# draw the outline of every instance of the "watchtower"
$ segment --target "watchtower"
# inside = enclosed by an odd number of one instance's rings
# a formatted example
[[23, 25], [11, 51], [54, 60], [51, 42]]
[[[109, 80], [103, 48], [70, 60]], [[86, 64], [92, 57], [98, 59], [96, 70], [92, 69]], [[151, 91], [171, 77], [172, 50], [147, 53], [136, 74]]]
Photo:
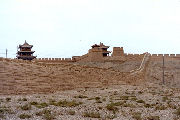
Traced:
[[96, 45], [90, 46], [93, 47], [89, 50], [88, 54], [89, 56], [89, 60], [92, 61], [103, 61], [104, 58], [110, 55], [108, 54], [111, 53], [111, 52], [107, 50], [109, 47], [110, 46], [106, 46], [102, 43], [98, 44], [100, 45], [94, 44]]
[[31, 51], [31, 50], [33, 46], [34, 45], [29, 45], [26, 41], [25, 39], [25, 43], [23, 45], [19, 45], [18, 49], [20, 49], [17, 53], [17, 57], [18, 59], [29, 60], [33, 60], [33, 59], [37, 57], [32, 55], [34, 54], [33, 53], [36, 51]]

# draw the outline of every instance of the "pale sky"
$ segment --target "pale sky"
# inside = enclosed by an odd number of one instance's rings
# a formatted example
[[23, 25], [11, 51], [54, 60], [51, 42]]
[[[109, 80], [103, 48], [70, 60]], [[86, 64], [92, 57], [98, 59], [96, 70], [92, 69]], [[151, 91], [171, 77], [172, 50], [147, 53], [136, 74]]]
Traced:
[[180, 54], [180, 0], [0, 0], [0, 57], [5, 57], [5, 49], [8, 48], [8, 57], [14, 58], [16, 54], [17, 45], [23, 44], [26, 39], [29, 44], [34, 45], [33, 49], [38, 57], [56, 57], [58, 58], [69, 57], [86, 54], [91, 45], [101, 42], [112, 47], [110, 47], [111, 52], [113, 47], [124, 47], [125, 53], [142, 53], [146, 52], [155, 53]]

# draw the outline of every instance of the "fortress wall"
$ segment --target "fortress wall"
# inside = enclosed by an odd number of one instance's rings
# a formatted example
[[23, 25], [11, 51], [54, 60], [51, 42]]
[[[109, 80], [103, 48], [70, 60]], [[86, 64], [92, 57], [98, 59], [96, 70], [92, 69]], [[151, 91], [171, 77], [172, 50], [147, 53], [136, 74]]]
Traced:
[[[154, 61], [162, 61], [163, 59], [163, 55], [164, 57], [164, 58], [166, 61], [179, 60], [180, 60], [180, 54], [151, 54], [150, 57], [151, 55], [151, 60]], [[139, 61], [143, 59], [144, 55], [145, 54], [126, 54], [128, 53], [124, 54], [126, 58], [127, 61]]]
[[168, 61], [169, 60], [180, 60], [180, 54], [151, 54], [151, 60], [154, 61], [162, 61], [163, 59], [163, 55], [164, 57], [164, 59]]
[[74, 60], [76, 62], [80, 61], [83, 62], [89, 61], [89, 56], [90, 55], [86, 54], [81, 56], [76, 56], [71, 59]]
[[126, 60], [129, 61], [141, 61], [143, 59], [144, 55], [145, 54], [125, 54]]
[[69, 58], [36, 58], [38, 59], [34, 59], [34, 61], [39, 62], [75, 62], [73, 59]]

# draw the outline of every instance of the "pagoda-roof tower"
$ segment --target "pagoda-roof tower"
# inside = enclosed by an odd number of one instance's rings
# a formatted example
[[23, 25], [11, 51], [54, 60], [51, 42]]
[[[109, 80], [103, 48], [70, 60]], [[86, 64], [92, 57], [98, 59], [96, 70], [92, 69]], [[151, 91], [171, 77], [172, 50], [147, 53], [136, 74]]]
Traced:
[[34, 54], [33, 53], [36, 51], [31, 51], [31, 50], [33, 46], [34, 45], [29, 45], [26, 41], [25, 39], [25, 43], [23, 45], [19, 45], [18, 49], [20, 49], [17, 53], [17, 57], [18, 59], [29, 60], [33, 60], [33, 59], [37, 57], [32, 55]]
[[28, 48], [32, 48], [33, 46], [34, 45], [29, 45], [26, 41], [25, 39], [25, 43], [23, 45], [19, 45], [19, 48], [25, 47]]

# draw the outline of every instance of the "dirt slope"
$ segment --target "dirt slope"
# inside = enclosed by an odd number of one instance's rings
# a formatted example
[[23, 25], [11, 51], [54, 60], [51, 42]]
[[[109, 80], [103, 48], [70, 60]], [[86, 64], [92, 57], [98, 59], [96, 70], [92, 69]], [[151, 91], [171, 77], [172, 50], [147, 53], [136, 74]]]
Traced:
[[56, 91], [63, 90], [86, 87], [98, 87], [107, 85], [112, 84], [117, 84], [120, 82], [122, 82], [121, 78], [127, 74], [125, 73], [118, 72], [111, 70], [92, 67], [89, 67], [64, 63], [65, 64], [44, 64], [28, 62], [4, 61], [0, 61], [0, 79], [1, 85], [0, 83], [1, 94], [9, 94], [30, 93], [41, 93], [52, 92]]

